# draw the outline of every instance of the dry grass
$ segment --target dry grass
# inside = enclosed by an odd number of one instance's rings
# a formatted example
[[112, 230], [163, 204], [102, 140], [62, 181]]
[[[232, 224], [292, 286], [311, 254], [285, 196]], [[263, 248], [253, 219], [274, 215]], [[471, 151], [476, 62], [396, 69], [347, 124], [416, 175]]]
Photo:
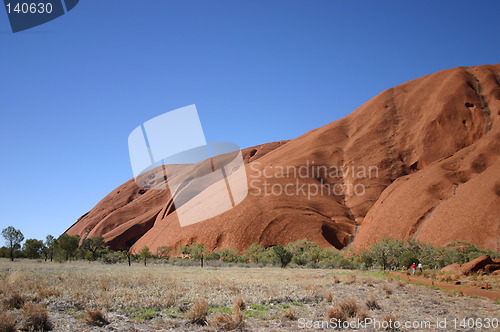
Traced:
[[89, 325], [97, 326], [101, 327], [105, 325], [110, 324], [109, 323], [105, 317], [105, 315], [99, 310], [88, 310], [86, 311], [85, 322]]
[[339, 303], [338, 305], [343, 312], [345, 313], [346, 317], [352, 318], [350, 317], [355, 317], [358, 311], [358, 306], [355, 300], [353, 299], [348, 299]]
[[360, 310], [355, 317], [361, 321], [363, 321], [370, 317], [368, 313], [364, 310]]
[[385, 321], [387, 326], [386, 330], [389, 331], [399, 331], [399, 329], [394, 325], [398, 325], [394, 323], [398, 320], [397, 319], [393, 314], [385, 314], [382, 320], [384, 323]]
[[26, 302], [23, 307], [23, 329], [31, 331], [48, 331], [52, 329], [52, 325], [49, 321], [47, 309], [41, 305], [37, 305], [30, 302]]
[[4, 300], [4, 304], [7, 309], [20, 309], [24, 305], [25, 301], [24, 297], [19, 294], [20, 293], [15, 292], [6, 296]]
[[351, 274], [346, 278], [345, 283], [350, 284], [356, 283], [357, 282], [357, 278], [355, 274]]
[[297, 320], [296, 312], [293, 310], [287, 310], [283, 312], [283, 317], [290, 320]]
[[355, 317], [358, 312], [358, 305], [354, 299], [348, 299], [343, 301], [332, 307], [328, 308], [326, 315], [326, 319], [329, 320], [333, 318], [339, 321], [345, 321], [349, 318]]
[[225, 330], [232, 330], [243, 327], [244, 323], [243, 315], [241, 307], [245, 308], [245, 304], [241, 298], [238, 298], [233, 305], [232, 314], [230, 315], [226, 313], [217, 314], [210, 319], [208, 323], [212, 326]]
[[208, 312], [207, 301], [203, 298], [199, 298], [193, 305], [189, 311], [187, 312], [185, 316], [192, 324], [205, 325], [207, 324], [207, 318]]
[[246, 304], [243, 299], [242, 297], [238, 297], [233, 304], [233, 310], [240, 310], [242, 311], [246, 309]]
[[[48, 310], [48, 318], [56, 330], [66, 332], [96, 330], [100, 327], [90, 327], [85, 308], [98, 308], [106, 314], [107, 330], [127, 330], [133, 325], [143, 331], [155, 331], [159, 327], [176, 331], [244, 329], [249, 330], [266, 330], [279, 326], [282, 331], [296, 330], [299, 318], [315, 320], [325, 316], [342, 320], [354, 320], [368, 316], [381, 321], [396, 308], [399, 319], [412, 321], [427, 317], [434, 321], [442, 316], [464, 318], [475, 312], [480, 317], [498, 317], [500, 313], [500, 304], [490, 300], [475, 298], [457, 301], [456, 294], [443, 292], [406, 283], [404, 287], [399, 286], [397, 280], [391, 283], [382, 276], [363, 274], [359, 272], [317, 269], [246, 268], [230, 267], [216, 268], [182, 267], [167, 265], [105, 265], [99, 263], [75, 262], [63, 264], [36, 262], [21, 260], [13, 263], [0, 261], [0, 310], [14, 318], [18, 328], [24, 328], [27, 314], [20, 298], [31, 306]], [[478, 276], [470, 281], [481, 283], [486, 276]], [[2, 323], [8, 323], [8, 319], [3, 319]]]
[[0, 332], [15, 332], [16, 330], [16, 322], [12, 314], [11, 314], [7, 312], [0, 312]]
[[393, 294], [393, 289], [388, 283], [384, 283], [382, 286], [382, 290], [385, 292], [385, 296], [388, 297]]
[[239, 328], [241, 328], [243, 324], [243, 316], [241, 313], [241, 311], [237, 311], [231, 315], [227, 314], [217, 314], [210, 320], [209, 325], [214, 326], [224, 330], [233, 330]]
[[333, 306], [329, 308], [328, 309], [326, 313], [326, 320], [330, 321], [331, 319], [335, 319], [338, 321], [343, 322], [341, 321], [346, 321], [348, 317], [346, 315], [344, 311], [338, 306]]
[[369, 310], [380, 310], [381, 308], [376, 299], [375, 296], [372, 295], [366, 302], [366, 305]]

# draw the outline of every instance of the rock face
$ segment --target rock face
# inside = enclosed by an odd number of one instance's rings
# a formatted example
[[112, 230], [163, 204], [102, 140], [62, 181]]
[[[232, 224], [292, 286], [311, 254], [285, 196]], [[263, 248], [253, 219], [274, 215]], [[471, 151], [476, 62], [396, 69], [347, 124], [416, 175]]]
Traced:
[[497, 263], [491, 259], [489, 255], [483, 255], [469, 262], [462, 265], [460, 269], [461, 273], [467, 275], [481, 271], [485, 273], [491, 273], [499, 269], [500, 269], [500, 263]]
[[500, 259], [491, 259], [491, 257], [487, 255], [484, 255], [464, 264], [452, 264], [445, 267], [440, 271], [447, 272], [458, 272], [465, 275], [469, 275], [474, 273], [483, 272], [481, 273], [491, 274], [500, 269]]
[[309, 132], [293, 140], [266, 144], [243, 150], [249, 184], [249, 195], [243, 202], [227, 212], [197, 224], [180, 228], [169, 190], [140, 190], [132, 179], [113, 191], [68, 229], [67, 233], [90, 237], [101, 235], [112, 248], [139, 250], [146, 245], [154, 251], [158, 246], [177, 246], [199, 242], [211, 249], [230, 247], [242, 250], [254, 241], [266, 246], [307, 238], [323, 246], [333, 246], [339, 249], [351, 244], [364, 248], [386, 237], [401, 239], [414, 239], [442, 246], [457, 240], [467, 241], [500, 252], [500, 64], [449, 69], [411, 81], [383, 92], [346, 117]]

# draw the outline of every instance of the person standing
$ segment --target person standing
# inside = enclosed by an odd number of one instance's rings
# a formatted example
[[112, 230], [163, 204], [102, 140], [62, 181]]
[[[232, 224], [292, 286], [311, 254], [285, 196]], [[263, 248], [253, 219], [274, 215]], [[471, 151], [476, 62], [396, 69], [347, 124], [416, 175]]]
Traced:
[[415, 264], [417, 263], [413, 263], [411, 266], [412, 272], [412, 274], [415, 274], [417, 265]]
[[423, 269], [423, 267], [421, 263], [419, 263], [418, 266], [419, 272], [422, 273]]

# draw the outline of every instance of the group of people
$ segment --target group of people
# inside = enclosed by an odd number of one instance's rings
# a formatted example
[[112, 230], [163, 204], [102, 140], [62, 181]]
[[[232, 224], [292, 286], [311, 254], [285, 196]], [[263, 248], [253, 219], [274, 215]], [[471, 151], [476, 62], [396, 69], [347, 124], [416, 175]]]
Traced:
[[413, 274], [415, 274], [417, 267], [421, 273], [423, 269], [423, 267], [421, 263], [418, 263], [418, 267], [416, 263], [414, 263], [411, 265], [412, 273]]

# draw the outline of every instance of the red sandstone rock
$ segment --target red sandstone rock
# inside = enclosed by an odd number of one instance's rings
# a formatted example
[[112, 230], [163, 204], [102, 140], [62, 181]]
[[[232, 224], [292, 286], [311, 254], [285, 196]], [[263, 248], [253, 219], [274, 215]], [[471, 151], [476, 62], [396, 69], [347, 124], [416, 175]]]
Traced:
[[[132, 179], [113, 191], [68, 229], [67, 233], [88, 236], [102, 235], [111, 248], [139, 250], [146, 245], [154, 251], [157, 246], [176, 246], [199, 242], [211, 249], [233, 247], [242, 250], [254, 241], [267, 246], [307, 238], [324, 247], [333, 246], [339, 249], [352, 243], [358, 248], [364, 248], [386, 237], [417, 240], [443, 246], [457, 240], [467, 241], [492, 250], [500, 251], [500, 64], [449, 69], [414, 80], [382, 92], [346, 117], [287, 142], [277, 142], [243, 150], [251, 191], [247, 198], [233, 209], [203, 222], [180, 228], [169, 191], [140, 190]], [[340, 176], [276, 177], [264, 179], [262, 170], [305, 167], [312, 170], [313, 165], [342, 168], [374, 166], [378, 173], [363, 177], [352, 171]], [[343, 185], [350, 189], [342, 195], [263, 195], [262, 180], [268, 180], [270, 185], [283, 186], [291, 183], [319, 188], [328, 186]], [[363, 195], [351, 195], [356, 185], [365, 189]]]

